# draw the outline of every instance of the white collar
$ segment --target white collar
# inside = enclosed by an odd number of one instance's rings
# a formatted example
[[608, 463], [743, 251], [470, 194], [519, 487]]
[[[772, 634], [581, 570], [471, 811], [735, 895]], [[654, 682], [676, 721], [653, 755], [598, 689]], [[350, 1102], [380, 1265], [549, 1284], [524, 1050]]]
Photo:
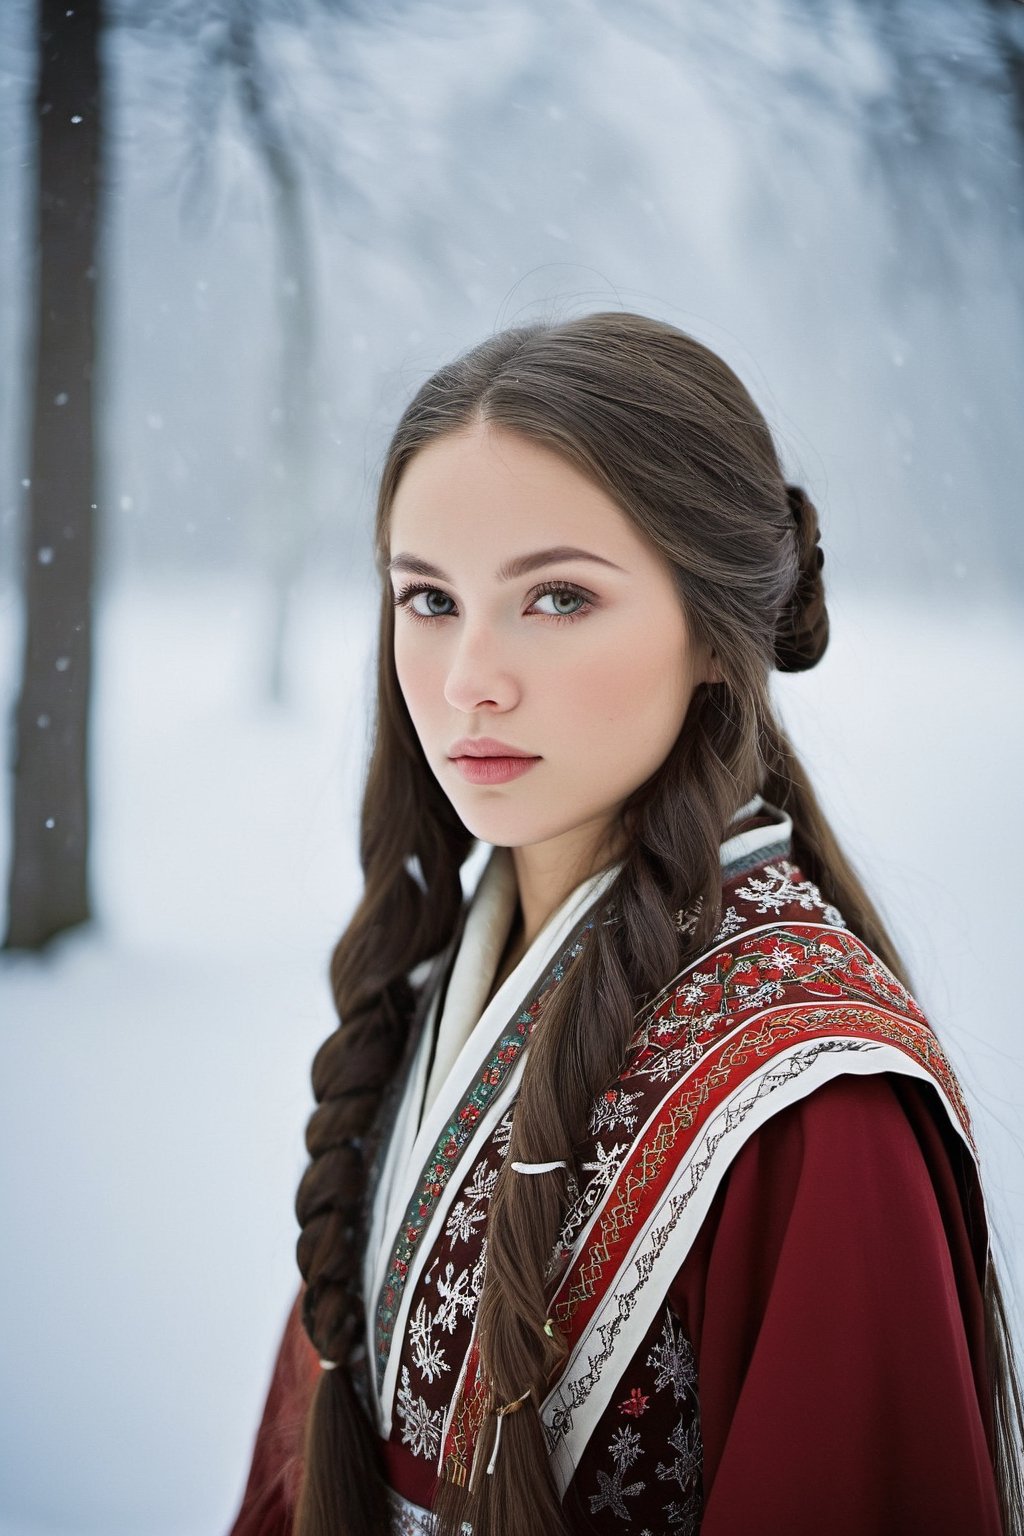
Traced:
[[[422, 1103], [422, 1115], [427, 1115], [461, 1051], [480, 1019], [508, 936], [519, 897], [511, 849], [494, 844], [469, 903], [463, 932], [445, 996], [442, 1016], [437, 1029], [434, 1056]], [[735, 812], [732, 825], [758, 813], [775, 811], [775, 823], [740, 833], [720, 843], [720, 861], [723, 872], [735, 873], [790, 842], [792, 820], [757, 794]], [[621, 861], [580, 882], [551, 915], [500, 990], [513, 1004], [523, 996], [536, 967], [536, 952], [540, 946], [547, 952], [546, 937], [555, 928], [561, 929], [566, 912], [580, 913], [621, 869]]]

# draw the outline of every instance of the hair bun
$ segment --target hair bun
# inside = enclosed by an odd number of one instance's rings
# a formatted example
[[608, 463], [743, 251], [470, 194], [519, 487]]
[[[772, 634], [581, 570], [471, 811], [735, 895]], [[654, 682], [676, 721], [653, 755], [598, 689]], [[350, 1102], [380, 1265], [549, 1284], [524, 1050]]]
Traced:
[[824, 553], [820, 545], [821, 534], [816, 508], [799, 485], [787, 484], [786, 493], [796, 532], [798, 563], [798, 575], [793, 591], [777, 622], [775, 642], [775, 665], [782, 672], [806, 671], [816, 665], [828, 647], [829, 623], [822, 573]]

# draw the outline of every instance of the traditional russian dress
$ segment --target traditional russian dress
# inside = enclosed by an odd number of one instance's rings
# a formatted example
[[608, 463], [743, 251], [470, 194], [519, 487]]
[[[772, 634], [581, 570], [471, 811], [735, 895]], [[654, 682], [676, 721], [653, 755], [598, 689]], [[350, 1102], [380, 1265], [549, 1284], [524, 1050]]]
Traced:
[[[1000, 1536], [982, 1303], [989, 1236], [970, 1120], [956, 1076], [916, 1002], [792, 861], [790, 818], [758, 797], [740, 810], [722, 850], [723, 918], [712, 945], [641, 1010], [620, 1078], [595, 1102], [551, 1267], [550, 1310], [570, 1350], [541, 1407], [554, 1476], [572, 1529], [593, 1534], [849, 1536]], [[383, 1442], [397, 1533], [426, 1533], [438, 1480], [484, 1477], [473, 1456], [485, 1404], [474, 1334], [485, 1260], [488, 1204], [507, 1150], [525, 1056], [544, 1002], [588, 936], [616, 865], [582, 882], [554, 913], [514, 970], [486, 1002], [513, 918], [517, 889], [509, 850], [495, 847], [446, 953], [414, 974], [421, 1000], [376, 1179], [363, 1279], [367, 1316], [367, 1396]], [[319, 1366], [300, 1324], [297, 1300], [286, 1325], [234, 1536], [288, 1536], [301, 1474], [301, 1429]]]

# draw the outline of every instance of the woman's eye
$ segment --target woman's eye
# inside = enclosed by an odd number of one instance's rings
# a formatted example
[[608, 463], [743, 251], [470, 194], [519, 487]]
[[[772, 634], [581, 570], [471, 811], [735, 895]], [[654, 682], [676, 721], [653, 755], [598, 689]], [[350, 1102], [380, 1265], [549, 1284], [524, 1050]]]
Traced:
[[[437, 589], [430, 589], [416, 594], [413, 603], [416, 611], [431, 616], [437, 616], [449, 613], [453, 600], [445, 593]], [[424, 605], [417, 608], [416, 603], [421, 600]]]
[[566, 589], [557, 589], [546, 592], [536, 599], [535, 606], [545, 603], [549, 603], [553, 606], [545, 611], [555, 617], [566, 617], [574, 615], [587, 601], [583, 594]]
[[396, 607], [407, 608], [420, 619], [443, 619], [454, 612], [454, 603], [447, 592], [438, 587], [405, 587], [395, 598]]

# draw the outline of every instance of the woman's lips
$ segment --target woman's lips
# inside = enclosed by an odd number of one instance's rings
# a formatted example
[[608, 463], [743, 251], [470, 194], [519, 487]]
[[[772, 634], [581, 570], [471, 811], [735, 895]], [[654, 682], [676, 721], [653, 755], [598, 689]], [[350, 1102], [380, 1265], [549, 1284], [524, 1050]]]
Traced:
[[520, 777], [531, 769], [541, 759], [537, 757], [500, 757], [460, 756], [450, 759], [466, 781], [477, 784], [497, 784]]
[[479, 737], [464, 737], [455, 742], [449, 750], [449, 757], [465, 780], [473, 784], [488, 785], [503, 783], [522, 776], [541, 758], [497, 738], [483, 736]]

